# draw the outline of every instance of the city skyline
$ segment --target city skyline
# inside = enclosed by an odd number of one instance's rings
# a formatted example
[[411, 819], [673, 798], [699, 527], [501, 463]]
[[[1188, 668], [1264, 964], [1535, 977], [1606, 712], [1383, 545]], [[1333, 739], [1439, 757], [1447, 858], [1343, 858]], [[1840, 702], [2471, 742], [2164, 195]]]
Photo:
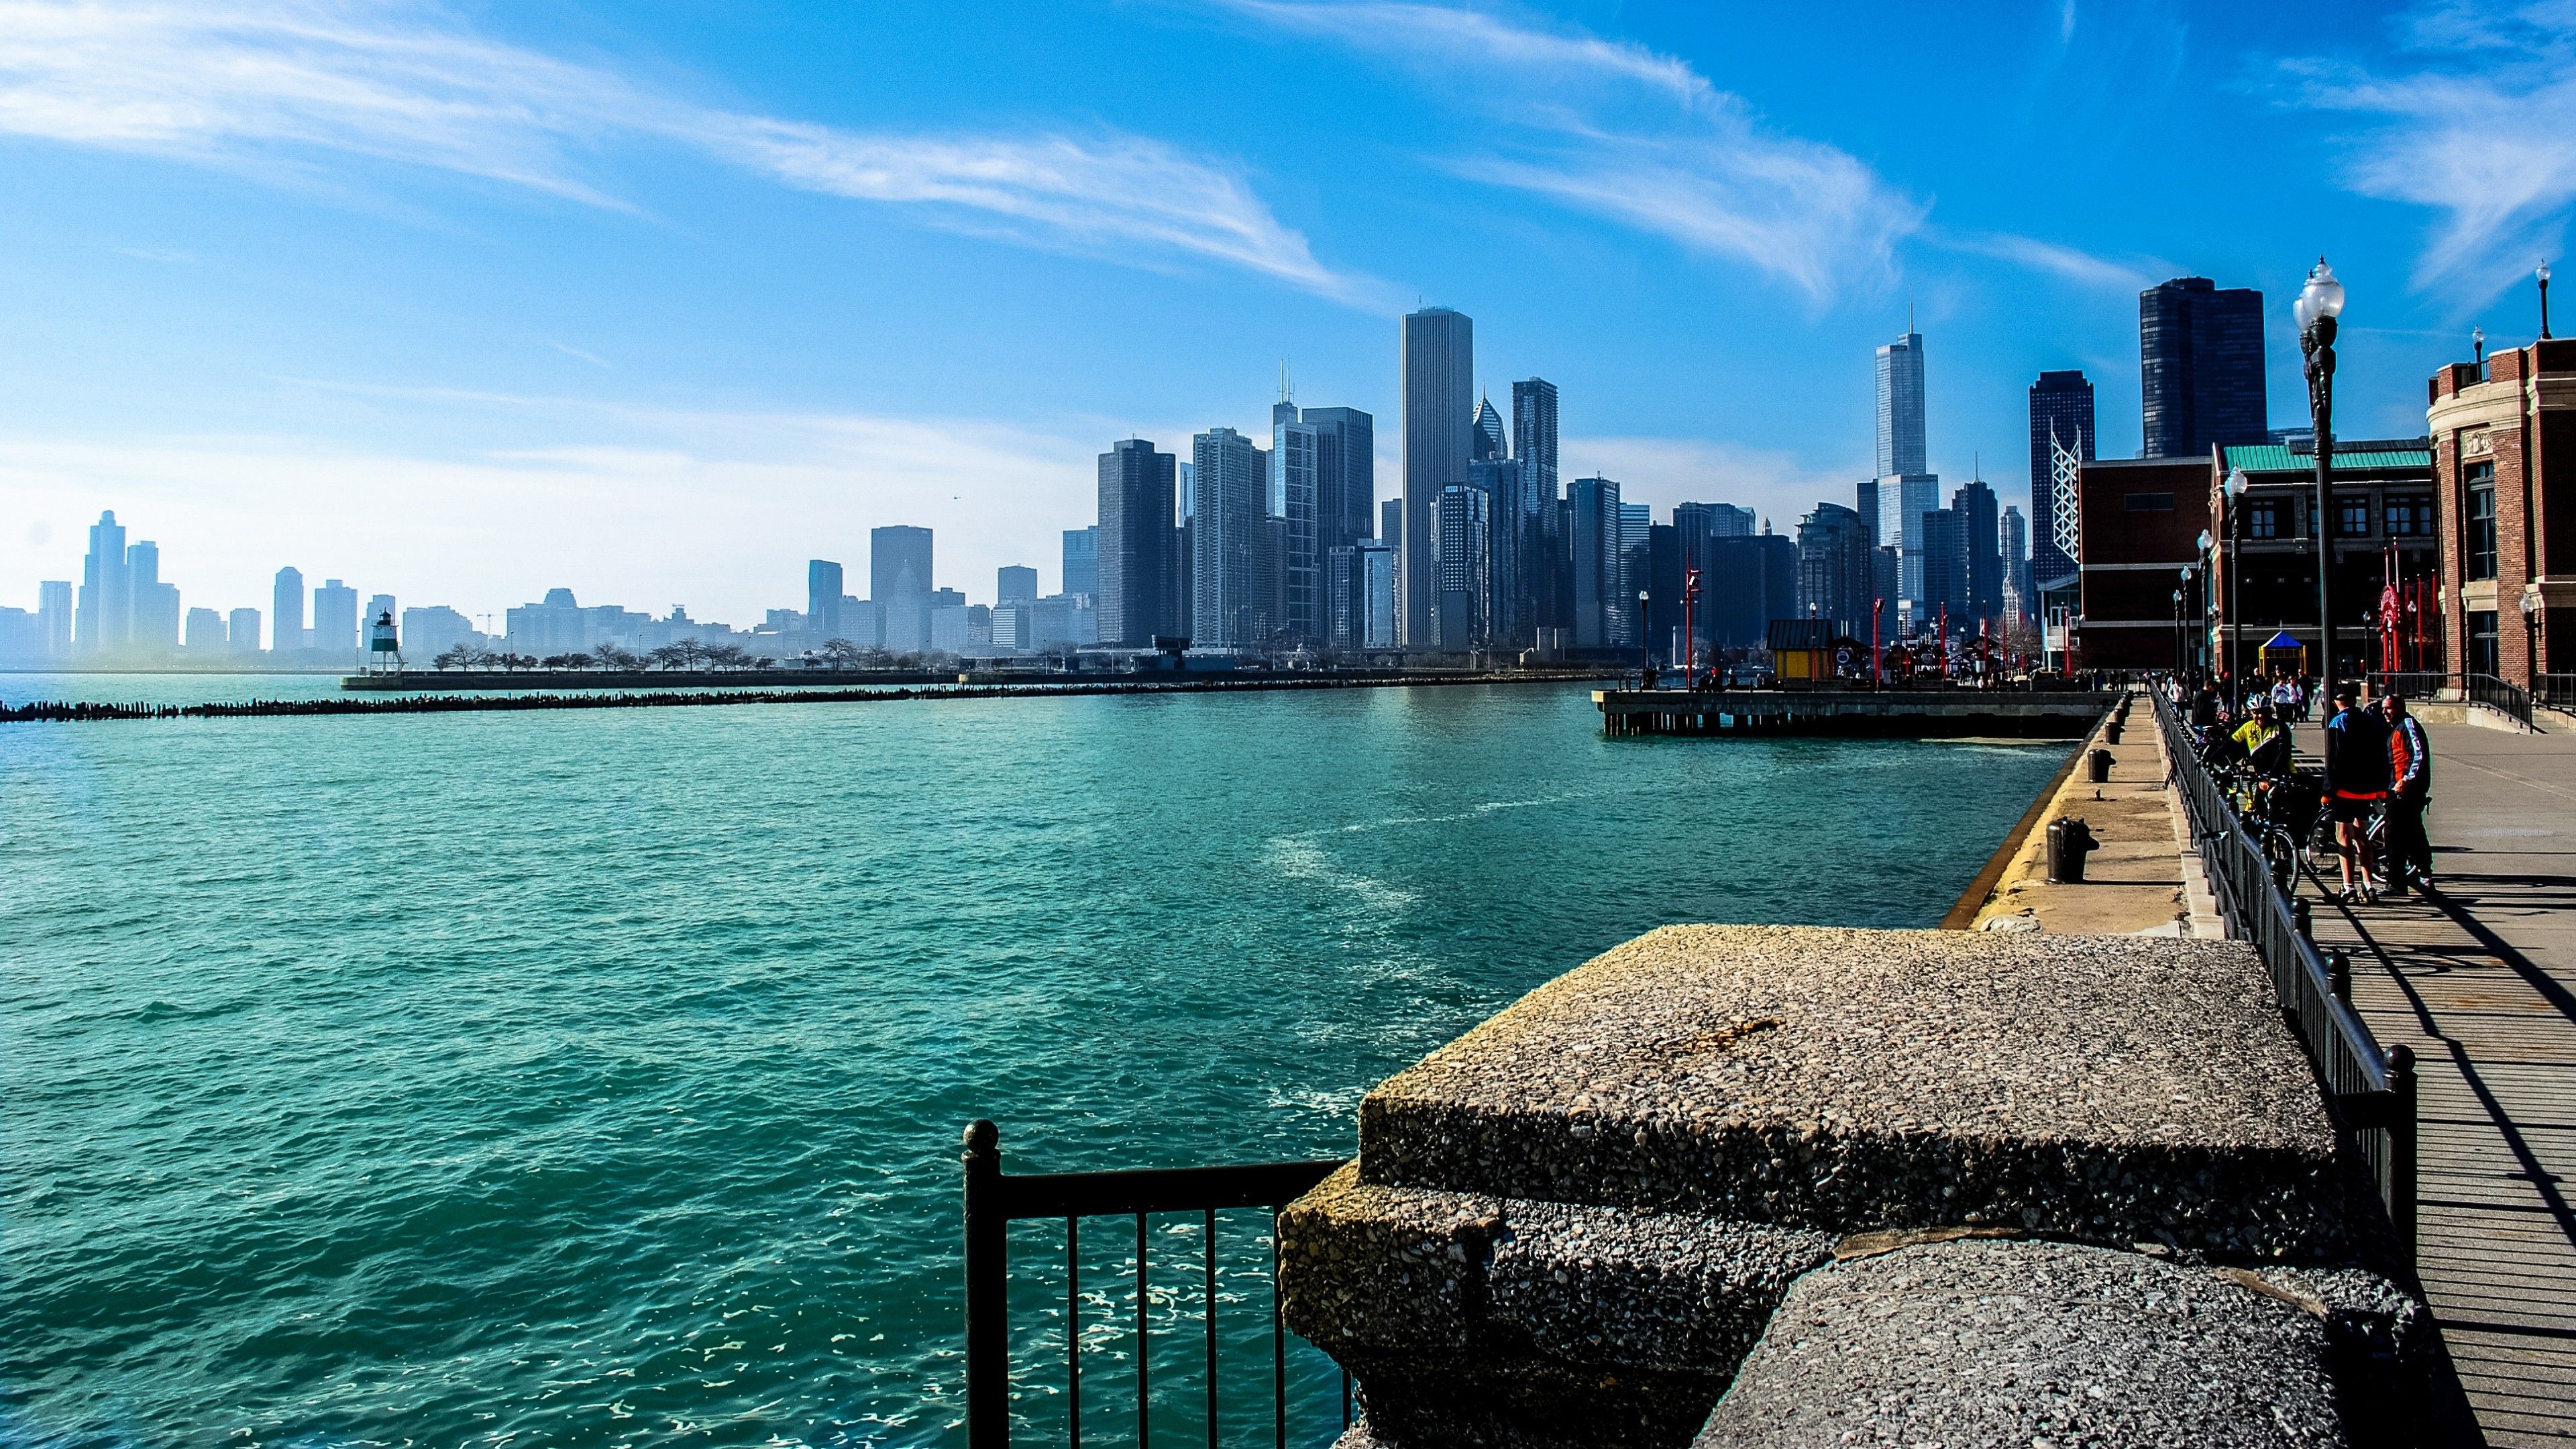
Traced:
[[[329, 39], [306, 42], [257, 5], [136, 12], [45, 7], [0, 69], [0, 135], [16, 195], [0, 253], [22, 284], [0, 301], [11, 417], [0, 458], [0, 601], [25, 607], [102, 509], [150, 519], [190, 597], [250, 604], [281, 560], [496, 612], [552, 577], [582, 592], [752, 618], [780, 573], [899, 521], [940, 529], [973, 576], [1047, 556], [1046, 523], [1077, 515], [1103, 437], [1183, 438], [1216, 424], [1261, 437], [1268, 379], [1286, 356], [1309, 392], [1386, 418], [1388, 484], [1400, 459], [1389, 319], [1423, 300], [1479, 317], [1485, 377], [1546, 376], [1566, 389], [1562, 475], [1607, 474], [1653, 505], [1728, 496], [1785, 520], [1868, 466], [1869, 379], [1839, 361], [1898, 332], [1909, 294], [1937, 351], [1930, 472], [1957, 479], [1982, 448], [2006, 497], [2030, 377], [2080, 368], [2103, 390], [2106, 458], [2136, 452], [2137, 290], [2195, 273], [2266, 295], [2264, 364], [2276, 410], [2299, 395], [2287, 300], [2320, 250], [2353, 288], [2338, 396], [2354, 436], [2403, 433], [2430, 369], [2464, 357], [2472, 323], [2506, 346], [2533, 330], [2529, 267], [2564, 241], [2568, 22], [2497, 15], [2467, 29], [2437, 10], [2112, 12], [2077, 5], [1953, 20], [1886, 5], [1851, 17], [1883, 42], [1826, 64], [1797, 16], [1254, 3], [1106, 9], [991, 5], [974, 18], [838, 12], [730, 26], [567, 6], [472, 16], [348, 0]], [[1110, 96], [1078, 80], [1115, 56], [1172, 80]], [[1959, 102], [1930, 112], [1896, 100], [1927, 66], [1954, 75]], [[1214, 84], [1220, 55], [1278, 60], [1252, 88]]]

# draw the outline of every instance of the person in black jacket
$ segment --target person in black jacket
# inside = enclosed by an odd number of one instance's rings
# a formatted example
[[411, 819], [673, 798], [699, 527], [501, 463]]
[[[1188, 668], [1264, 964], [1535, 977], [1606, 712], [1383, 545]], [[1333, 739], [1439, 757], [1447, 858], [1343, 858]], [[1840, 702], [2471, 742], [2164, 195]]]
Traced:
[[2379, 893], [2373, 876], [2375, 851], [2367, 833], [2371, 812], [2385, 804], [2392, 784], [2389, 730], [2377, 712], [2359, 707], [2357, 687], [2347, 682], [2334, 688], [2336, 710], [2325, 726], [2324, 761], [2328, 802], [2336, 832], [2342, 872], [2342, 900], [2376, 902]]
[[2392, 689], [2379, 700], [2390, 735], [2392, 785], [2389, 797], [2387, 843], [2389, 858], [2387, 873], [2392, 891], [2432, 888], [2433, 872], [2431, 850], [2423, 822], [2429, 794], [2431, 771], [2429, 742], [2420, 722], [2407, 711], [2402, 695]]

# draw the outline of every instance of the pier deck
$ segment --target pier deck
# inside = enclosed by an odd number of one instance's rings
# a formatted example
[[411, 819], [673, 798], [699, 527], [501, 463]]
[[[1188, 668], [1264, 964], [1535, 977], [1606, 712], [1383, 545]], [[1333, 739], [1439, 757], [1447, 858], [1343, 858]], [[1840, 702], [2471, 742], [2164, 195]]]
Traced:
[[[2416, 1051], [2422, 1088], [2419, 1269], [2475, 1428], [2460, 1424], [2445, 1442], [2532, 1445], [2576, 1442], [2576, 1135], [2576, 738], [2428, 724], [2435, 774], [2428, 819], [2440, 896], [2353, 908], [2318, 903], [2314, 924], [2319, 945], [2352, 951], [2355, 1003], [2381, 1043]], [[2314, 750], [2318, 731], [2301, 729], [2301, 745]]]
[[1835, 690], [1618, 690], [1594, 691], [1607, 733], [1614, 736], [1760, 734], [1907, 737], [1981, 737], [2081, 739], [2089, 733], [2119, 697], [2113, 692], [1941, 689]]

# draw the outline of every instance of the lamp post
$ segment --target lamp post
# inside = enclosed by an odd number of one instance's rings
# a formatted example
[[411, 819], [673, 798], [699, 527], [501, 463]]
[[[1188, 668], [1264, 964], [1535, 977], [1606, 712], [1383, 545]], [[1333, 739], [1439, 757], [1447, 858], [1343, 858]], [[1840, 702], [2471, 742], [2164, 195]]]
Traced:
[[2175, 652], [2175, 676], [2178, 682], [2186, 672], [2184, 656], [2183, 603], [2184, 595], [2182, 589], [2175, 589], [2171, 595], [2174, 608], [2173, 625], [2173, 641]]
[[1871, 657], [1872, 681], [1874, 690], [1883, 681], [1883, 660], [1881, 646], [1881, 621], [1885, 602], [1884, 598], [1873, 599], [1871, 612], [1872, 626]]
[[2335, 367], [2334, 342], [2346, 291], [2321, 256], [2294, 306], [2309, 387], [2314, 438], [2320, 656], [2319, 675], [2324, 687], [2330, 691], [2336, 678], [2332, 584], [2334, 514], [2331, 496], [2332, 418], [2332, 384]]
[[1649, 591], [1641, 588], [1637, 594], [1639, 630], [1641, 642], [1641, 665], [1643, 669], [1651, 670], [1651, 638], [1648, 626], [1648, 615]]
[[2535, 269], [2539, 292], [2540, 316], [2540, 338], [2545, 339], [2550, 338], [2547, 297], [2551, 271], [2545, 260]]
[[[2202, 627], [2197, 636], [2187, 635], [2186, 662], [2188, 667], [2197, 669], [2206, 635], [2206, 620], [2204, 612]], [[2185, 565], [2178, 570], [2185, 595], [2192, 595], [2194, 583], [2198, 572], [2196, 565]], [[2208, 540], [2205, 530], [2199, 537], [2198, 543], [2205, 552]], [[2191, 603], [2191, 598], [2186, 598], [2186, 604]]]
[[2241, 671], [2241, 617], [2239, 612], [2243, 507], [2248, 481], [2242, 468], [2233, 468], [2224, 482], [2225, 504], [2230, 540], [2225, 577], [2227, 592], [2225, 608], [2227, 661], [2229, 673], [2241, 683], [2244, 677]]
[[2540, 620], [2539, 606], [2540, 601], [2536, 593], [2527, 589], [2519, 598], [2518, 605], [2526, 627], [2526, 685], [2537, 693], [2540, 683], [2540, 662], [2537, 656], [2537, 630]]

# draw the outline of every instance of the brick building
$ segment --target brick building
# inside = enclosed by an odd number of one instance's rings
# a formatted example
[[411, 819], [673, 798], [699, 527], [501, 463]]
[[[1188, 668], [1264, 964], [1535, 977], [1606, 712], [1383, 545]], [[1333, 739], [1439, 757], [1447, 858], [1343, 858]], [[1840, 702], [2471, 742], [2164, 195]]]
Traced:
[[[2262, 643], [2284, 633], [2300, 642], [2305, 668], [2315, 670], [2317, 636], [2316, 529], [2313, 443], [2304, 439], [2294, 443], [2226, 447], [2204, 478], [2213, 524], [2212, 658], [2220, 669], [2259, 675]], [[2398, 585], [2432, 578], [2435, 570], [2434, 489], [2431, 452], [2423, 439], [2337, 441], [2331, 463], [2339, 679], [2380, 667], [2379, 607], [2393, 557]], [[2222, 487], [2227, 473], [2237, 468], [2247, 475], [2241, 520], [2229, 521]], [[2242, 621], [2229, 618], [2231, 553], [2242, 547], [2241, 567], [2232, 592]]]
[[2180, 571], [2201, 564], [2197, 536], [2210, 525], [2210, 457], [2086, 461], [2079, 470], [2077, 489], [2080, 612], [2074, 623], [2073, 664], [2076, 669], [2154, 669], [2174, 667], [2179, 655], [2173, 592], [2185, 589], [2184, 615], [2195, 629], [2200, 618], [2199, 580], [2186, 585]]
[[2456, 686], [2464, 672], [2494, 675], [2514, 684], [2533, 686], [2541, 673], [2576, 673], [2576, 339], [2558, 339], [2493, 354], [2485, 362], [2448, 365], [2430, 379], [2428, 409], [2435, 472], [2446, 658]]

